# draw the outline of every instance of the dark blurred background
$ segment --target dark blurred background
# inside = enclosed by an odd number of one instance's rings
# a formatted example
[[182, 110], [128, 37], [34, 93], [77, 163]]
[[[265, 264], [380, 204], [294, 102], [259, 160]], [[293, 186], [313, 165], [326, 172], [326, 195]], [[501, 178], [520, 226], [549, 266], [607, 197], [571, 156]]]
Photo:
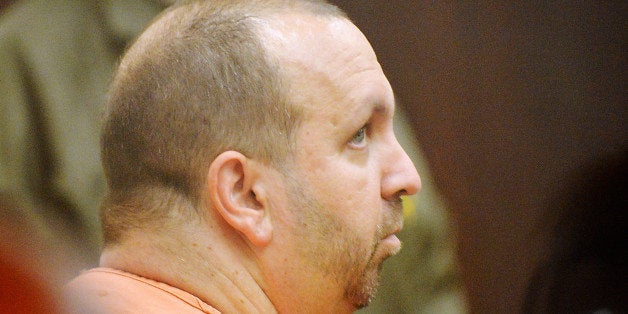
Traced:
[[[371, 42], [417, 137], [438, 188], [448, 205], [457, 233], [458, 259], [471, 313], [515, 313], [521, 310], [529, 280], [540, 261], [548, 255], [558, 213], [553, 205], [557, 198], [570, 190], [573, 177], [583, 165], [597, 159], [624, 151], [628, 147], [625, 120], [626, 17], [628, 1], [533, 1], [501, 2], [335, 0], [331, 1], [344, 9]], [[1, 11], [13, 1], [1, 0]]]

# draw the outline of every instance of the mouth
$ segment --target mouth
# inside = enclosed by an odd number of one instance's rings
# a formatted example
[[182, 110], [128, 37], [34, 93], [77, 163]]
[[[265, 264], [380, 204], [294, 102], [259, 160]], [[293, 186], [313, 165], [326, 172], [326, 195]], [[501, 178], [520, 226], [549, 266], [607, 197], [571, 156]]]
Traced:
[[396, 254], [400, 251], [402, 244], [396, 234], [400, 231], [401, 231], [401, 227], [398, 227], [392, 232], [384, 238], [382, 240], [380, 244], [385, 251], [387, 256], [391, 256]]
[[383, 239], [384, 240], [391, 238], [397, 238], [396, 235], [402, 230], [403, 226], [403, 221], [399, 220], [397, 223], [392, 226], [391, 226], [390, 230]]
[[401, 246], [401, 242], [396, 235], [401, 231], [403, 227], [403, 222], [402, 207], [401, 198], [397, 201], [393, 202], [389, 202], [390, 210], [386, 212], [390, 214], [385, 220], [388, 220], [389, 224], [385, 227], [384, 231], [384, 237], [381, 242], [388, 247], [394, 248], [394, 253], [390, 254], [396, 254], [400, 250]]
[[383, 251], [385, 257], [384, 259], [396, 254], [401, 250], [402, 243], [401, 242], [397, 235], [403, 228], [403, 216], [401, 213], [401, 201], [397, 202], [389, 202], [390, 210], [386, 212], [390, 215], [383, 219], [389, 223], [384, 226], [382, 231], [383, 237], [380, 241], [379, 244], [381, 251]]

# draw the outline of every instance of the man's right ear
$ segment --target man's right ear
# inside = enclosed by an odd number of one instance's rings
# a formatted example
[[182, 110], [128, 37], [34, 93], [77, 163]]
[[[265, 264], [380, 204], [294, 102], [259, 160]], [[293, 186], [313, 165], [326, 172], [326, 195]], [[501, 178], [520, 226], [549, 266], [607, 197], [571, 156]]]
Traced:
[[259, 171], [254, 163], [241, 153], [234, 151], [226, 151], [217, 156], [211, 164], [207, 175], [207, 190], [213, 209], [231, 226], [256, 246], [266, 246], [272, 238], [272, 225], [266, 202], [258, 196], [266, 195], [262, 184], [259, 184]]

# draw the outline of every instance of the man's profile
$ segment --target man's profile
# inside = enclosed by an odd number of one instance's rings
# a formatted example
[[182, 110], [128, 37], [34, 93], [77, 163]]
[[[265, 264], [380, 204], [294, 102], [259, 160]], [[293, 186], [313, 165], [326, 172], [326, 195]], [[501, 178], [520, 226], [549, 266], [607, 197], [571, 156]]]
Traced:
[[105, 243], [98, 268], [83, 273], [66, 287], [74, 310], [90, 312], [232, 312], [333, 313], [351, 312], [368, 304], [377, 289], [382, 262], [401, 248], [395, 235], [402, 227], [401, 195], [414, 194], [420, 189], [420, 177], [393, 134], [394, 94], [367, 40], [338, 8], [320, 1], [189, 1], [171, 8], [158, 17], [126, 52], [114, 77], [105, 107], [101, 145], [102, 161], [109, 189], [100, 211]]

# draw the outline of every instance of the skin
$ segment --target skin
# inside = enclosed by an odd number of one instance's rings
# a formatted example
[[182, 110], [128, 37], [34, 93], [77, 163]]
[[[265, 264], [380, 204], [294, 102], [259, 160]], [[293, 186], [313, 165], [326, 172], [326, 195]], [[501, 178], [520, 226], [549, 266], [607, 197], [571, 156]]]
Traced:
[[269, 52], [281, 65], [290, 101], [303, 108], [305, 117], [296, 133], [295, 152], [280, 170], [235, 151], [222, 152], [209, 166], [202, 208], [205, 214], [189, 218], [192, 203], [173, 208], [171, 216], [183, 215], [183, 219], [173, 219], [171, 226], [130, 230], [121, 243], [106, 247], [101, 256], [101, 266], [115, 268], [171, 285], [194, 295], [224, 313], [349, 313], [366, 305], [375, 292], [382, 262], [400, 249], [401, 244], [394, 234], [402, 228], [400, 196], [418, 193], [421, 184], [416, 169], [397, 141], [393, 131], [394, 96], [391, 88], [367, 40], [357, 28], [346, 20], [283, 13], [264, 22], [260, 32]]
[[[279, 292], [269, 288], [267, 292], [281, 312], [292, 312], [310, 308], [314, 312], [351, 312], [368, 304], [376, 289], [381, 263], [400, 249], [400, 243], [394, 234], [402, 228], [402, 215], [399, 196], [419, 192], [420, 179], [412, 163], [397, 141], [393, 132], [394, 95], [391, 88], [367, 40], [357, 28], [346, 20], [327, 20], [301, 16], [289, 16], [275, 25], [270, 50], [280, 57], [290, 84], [290, 96], [299, 105], [305, 107], [306, 118], [297, 135], [296, 154], [293, 167], [282, 177], [290, 201], [284, 209], [279, 208], [273, 218], [273, 241], [263, 256], [272, 255], [267, 271], [269, 282], [277, 284]], [[304, 302], [294, 304], [295, 295]]]

